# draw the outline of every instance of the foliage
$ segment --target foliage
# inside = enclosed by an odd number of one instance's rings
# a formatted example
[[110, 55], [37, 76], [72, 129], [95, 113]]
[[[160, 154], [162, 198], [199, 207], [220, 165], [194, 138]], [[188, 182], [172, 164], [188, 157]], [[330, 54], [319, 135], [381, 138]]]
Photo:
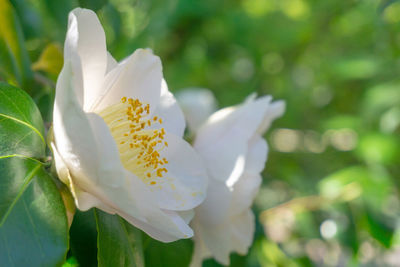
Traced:
[[[277, 121], [267, 136], [271, 148], [262, 186], [254, 207], [257, 214], [257, 229], [254, 243], [247, 256], [232, 255], [232, 266], [349, 266], [394, 264], [400, 244], [399, 212], [400, 142], [400, 81], [398, 75], [400, 48], [400, 2], [379, 0], [350, 1], [280, 0], [196, 1], [192, 0], [152, 1], [105, 0], [99, 1], [0, 0], [0, 79], [24, 90], [33, 98], [34, 102], [25, 93], [4, 83], [0, 84], [0, 204], [0, 231], [0, 259], [0, 266], [10, 266], [12, 261], [22, 254], [29, 258], [29, 266], [36, 266], [41, 257], [49, 261], [45, 265], [56, 265], [63, 261], [67, 250], [67, 222], [62, 202], [54, 181], [46, 172], [43, 117], [47, 128], [50, 124], [55, 82], [62, 63], [61, 49], [66, 29], [68, 11], [79, 5], [96, 10], [105, 28], [108, 46], [120, 61], [138, 47], [150, 47], [162, 59], [165, 76], [171, 91], [176, 92], [186, 87], [206, 87], [213, 91], [222, 107], [239, 103], [251, 93], [268, 94], [286, 101], [287, 109], [285, 116]], [[65, 266], [112, 265], [122, 261], [128, 266], [140, 266], [140, 262], [134, 262], [135, 247], [143, 245], [144, 260], [154, 267], [168, 261], [184, 266], [190, 258], [193, 243], [187, 240], [167, 245], [159, 243], [132, 229], [120, 218], [92, 210], [85, 213], [78, 212], [71, 227], [70, 247]], [[207, 260], [203, 266], [219, 266], [214, 260]], [[127, 231], [121, 240], [110, 234], [111, 228], [115, 235]], [[99, 256], [93, 243], [99, 241]]]

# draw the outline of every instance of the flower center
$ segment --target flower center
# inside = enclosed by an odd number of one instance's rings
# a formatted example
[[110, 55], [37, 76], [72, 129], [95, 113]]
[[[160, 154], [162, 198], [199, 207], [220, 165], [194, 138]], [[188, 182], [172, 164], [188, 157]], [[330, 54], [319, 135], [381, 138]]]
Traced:
[[165, 132], [164, 128], [158, 129], [153, 129], [152, 125], [157, 124], [162, 125], [162, 119], [156, 116], [150, 117], [150, 104], [144, 104], [137, 99], [123, 97], [119, 103], [109, 106], [100, 112], [99, 114], [104, 120], [110, 129], [111, 133], [117, 144], [121, 161], [125, 169], [129, 170], [143, 180], [146, 184], [155, 185], [157, 180], [163, 177], [163, 174], [169, 171], [164, 167], [168, 162], [166, 158], [161, 158], [160, 151], [169, 146], [164, 140]]

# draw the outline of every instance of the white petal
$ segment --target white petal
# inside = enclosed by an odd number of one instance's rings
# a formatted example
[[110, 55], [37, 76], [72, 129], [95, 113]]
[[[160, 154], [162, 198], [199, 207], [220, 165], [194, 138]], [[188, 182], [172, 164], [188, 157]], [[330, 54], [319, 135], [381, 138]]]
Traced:
[[257, 131], [259, 134], [263, 135], [268, 129], [273, 121], [274, 120], [282, 116], [285, 110], [285, 102], [283, 101], [273, 101], [269, 106], [269, 107], [265, 113], [265, 115], [262, 123]]
[[260, 186], [262, 181], [262, 178], [260, 174], [246, 173], [246, 171], [235, 185], [233, 191], [232, 202], [229, 213], [231, 217], [232, 216], [236, 215], [246, 209], [250, 208], [255, 197], [258, 192]]
[[160, 101], [156, 109], [152, 115], [157, 117], [162, 118], [163, 122], [161, 126], [168, 132], [176, 135], [180, 137], [183, 136], [185, 128], [185, 119], [181, 110], [175, 98], [171, 92], [169, 92], [167, 84], [163, 78], [162, 82], [161, 93]]
[[[132, 224], [144, 231], [152, 237], [163, 242], [171, 242], [183, 238], [188, 238], [193, 235], [193, 231], [179, 214], [173, 211], [164, 210], [159, 207], [146, 185], [134, 175], [128, 171], [126, 172], [128, 184], [124, 190], [117, 190], [113, 191], [115, 203], [119, 208], [117, 212], [120, 215]], [[132, 209], [128, 207], [132, 205]]]
[[209, 182], [207, 192], [207, 197], [201, 205], [195, 209], [195, 219], [201, 224], [213, 225], [217, 225], [222, 223], [226, 221], [229, 217], [229, 211], [231, 203], [232, 193], [224, 183], [218, 180], [210, 179]]
[[84, 92], [83, 90], [84, 109], [87, 110], [96, 98], [101, 88], [107, 65], [107, 54], [105, 36], [104, 31], [96, 15], [93, 11], [87, 9], [75, 8], [69, 15], [69, 25], [65, 43], [64, 56], [65, 60], [72, 60], [75, 74], [81, 68], [82, 73], [76, 75], [82, 75], [83, 84]]
[[236, 251], [238, 253], [243, 255], [247, 254], [248, 250], [252, 243], [255, 229], [255, 220], [253, 212], [249, 209], [248, 209], [238, 216], [234, 217], [230, 222], [232, 239], [231, 240], [231, 247], [232, 251]]
[[106, 72], [108, 73], [112, 70], [118, 66], [118, 63], [108, 51], [107, 53], [107, 67]]
[[98, 155], [92, 157], [98, 157], [98, 172], [101, 183], [106, 185], [116, 187], [124, 185], [124, 168], [120, 160], [118, 148], [112, 135], [107, 125], [102, 118], [98, 115], [94, 113], [86, 113], [87, 117], [89, 121], [96, 143]]
[[113, 214], [117, 213], [124, 218], [130, 223], [136, 226], [154, 238], [164, 242], [171, 242], [183, 238], [188, 238], [192, 236], [193, 232], [182, 217], [177, 213], [173, 211], [164, 210], [160, 208], [147, 187], [138, 177], [128, 171], [124, 171], [126, 184], [122, 187], [118, 188], [108, 186], [105, 184], [97, 184], [90, 187], [83, 187], [77, 184], [76, 188], [80, 190], [75, 198], [77, 202], [87, 200], [78, 207], [81, 209], [86, 209], [88, 204], [103, 210], [109, 213]]
[[180, 216], [175, 213], [168, 214], [164, 213], [160, 209], [160, 212], [153, 214], [152, 218], [148, 221], [144, 222], [123, 212], [119, 212], [118, 214], [130, 223], [135, 226], [147, 233], [148, 235], [157, 240], [167, 243], [175, 241], [179, 239], [188, 238], [193, 237], [193, 232], [191, 229]]
[[65, 184], [69, 184], [69, 180], [68, 176], [70, 175], [69, 172], [68, 168], [57, 150], [56, 146], [53, 141], [52, 143], [51, 141], [51, 149], [53, 153], [55, 167], [57, 174], [58, 178]]
[[231, 237], [229, 223], [227, 220], [226, 224], [212, 225], [213, 226], [203, 224], [198, 227], [199, 231], [195, 234], [201, 236], [205, 246], [206, 246], [216, 260], [220, 263], [224, 265], [229, 265], [230, 260], [229, 259], [229, 255], [231, 251]]
[[193, 218], [195, 214], [194, 209], [190, 209], [192, 210], [178, 211], [177, 212], [181, 218], [185, 221], [186, 225], [187, 223], [188, 225]]
[[63, 183], [67, 185], [71, 192], [74, 198], [76, 206], [81, 210], [85, 211], [93, 207], [97, 207], [109, 213], [114, 214], [115, 210], [111, 209], [102, 203], [99, 199], [92, 195], [88, 193], [83, 191], [75, 185], [74, 179], [71, 177], [70, 173], [63, 160], [56, 148], [55, 144], [51, 143], [55, 164], [56, 170], [59, 178]]
[[248, 153], [246, 156], [245, 170], [246, 172], [258, 174], [259, 173], [264, 169], [267, 158], [268, 150], [268, 146], [266, 141], [257, 134], [250, 140], [249, 144]]
[[219, 111], [213, 114], [207, 122], [200, 128], [195, 141], [194, 146], [204, 159], [207, 167], [213, 177], [222, 181], [232, 180], [232, 183], [237, 180], [243, 172], [245, 163], [244, 158], [247, 152], [248, 143], [262, 123], [266, 110], [268, 109], [271, 97], [262, 97], [253, 102], [247, 103], [234, 109], [230, 108]]
[[96, 101], [91, 108], [91, 111], [98, 112], [110, 105], [120, 102], [122, 97], [138, 99], [142, 102], [150, 104], [150, 109], [153, 113], [158, 104], [160, 99], [162, 76], [162, 68], [160, 59], [147, 50], [143, 49], [138, 49], [125, 60], [120, 63], [107, 74], [100, 94]]
[[77, 99], [73, 85], [74, 81], [74, 76], [72, 75], [70, 62], [66, 61], [57, 81], [55, 101], [53, 115], [53, 122], [54, 140], [55, 146], [62, 158], [65, 164], [70, 171], [72, 176], [84, 180], [93, 179], [93, 183], [97, 178], [97, 166], [98, 168], [97, 158], [98, 152], [96, 142], [92, 139], [93, 134], [88, 120]]
[[169, 133], [166, 133], [164, 140], [168, 142], [168, 147], [166, 147], [160, 152], [161, 158], [165, 157], [169, 163], [165, 165], [168, 172], [163, 174], [163, 177], [156, 180], [157, 184], [155, 185], [148, 185], [153, 194], [153, 198], [155, 198], [161, 208], [165, 209], [178, 211], [192, 209], [201, 203], [204, 199], [207, 186], [207, 176], [205, 168], [200, 157], [190, 145], [180, 137]]
[[231, 204], [230, 215], [233, 216], [243, 212], [245, 210], [250, 208], [255, 197], [261, 184], [262, 179], [260, 173], [264, 168], [267, 156], [267, 152], [268, 150], [266, 141], [257, 134], [250, 142], [247, 156], [246, 157], [245, 171], [238, 180], [233, 186], [232, 195], [232, 202]]
[[201, 231], [198, 227], [198, 224], [194, 221], [192, 224], [193, 229], [195, 233], [194, 238], [193, 236], [194, 244], [194, 248], [191, 261], [189, 267], [202, 267], [202, 263], [204, 259], [211, 257], [213, 257], [211, 253], [205, 245], [201, 237]]
[[199, 88], [188, 88], [181, 91], [176, 94], [177, 99], [185, 115], [189, 130], [193, 133], [195, 133], [211, 114], [215, 112], [217, 108], [217, 103], [215, 98], [211, 91], [207, 89]]

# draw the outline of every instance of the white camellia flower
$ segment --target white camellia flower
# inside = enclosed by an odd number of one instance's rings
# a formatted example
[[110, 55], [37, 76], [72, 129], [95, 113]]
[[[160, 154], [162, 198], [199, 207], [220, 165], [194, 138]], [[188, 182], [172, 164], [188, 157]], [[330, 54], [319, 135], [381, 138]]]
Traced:
[[118, 64], [107, 51], [104, 31], [95, 13], [89, 10], [77, 8], [70, 13], [68, 29], [64, 49], [64, 65], [57, 82], [53, 122], [54, 139], [52, 144], [57, 172], [61, 180], [68, 185], [74, 197], [76, 205], [81, 211], [95, 207], [112, 214], [118, 214], [156, 239], [166, 242], [193, 236], [193, 230], [187, 225], [193, 216], [193, 209], [203, 201], [207, 184], [207, 174], [198, 155], [189, 144], [182, 139], [185, 123], [182, 113], [163, 79], [161, 62], [151, 51], [140, 49]]
[[[250, 208], [261, 183], [262, 178], [260, 174], [263, 169], [267, 159], [268, 147], [262, 136], [269, 127], [272, 121], [283, 114], [285, 107], [284, 101], [271, 102], [272, 98], [268, 95], [257, 99], [253, 95], [242, 104], [238, 106], [225, 108], [214, 113], [201, 125], [195, 135], [194, 148], [198, 151], [205, 163], [209, 176], [207, 196], [204, 202], [195, 209], [195, 216], [191, 224], [195, 232], [194, 238], [195, 246], [191, 267], [201, 266], [203, 259], [212, 257], [222, 264], [228, 265], [230, 252], [235, 252], [242, 254], [246, 254], [252, 242], [255, 228], [254, 215]], [[204, 93], [198, 94], [190, 93], [199, 100]], [[183, 101], [186, 99], [178, 98]]]

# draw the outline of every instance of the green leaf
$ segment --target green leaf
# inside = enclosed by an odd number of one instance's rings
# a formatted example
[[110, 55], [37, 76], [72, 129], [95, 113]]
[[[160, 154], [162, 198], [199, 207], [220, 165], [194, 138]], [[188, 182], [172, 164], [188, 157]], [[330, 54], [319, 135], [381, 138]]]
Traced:
[[23, 91], [15, 87], [9, 85], [3, 82], [0, 82], [0, 158], [15, 156], [42, 158], [45, 156], [45, 148], [44, 129], [42, 119], [39, 110], [29, 96]]
[[141, 240], [135, 240], [139, 242], [131, 242], [131, 234], [140, 234], [140, 232], [135, 233], [129, 230], [123, 219], [116, 215], [111, 215], [96, 209], [95, 214], [98, 233], [97, 244], [98, 242], [98, 266], [102, 267], [113, 266], [144, 266], [143, 262], [143, 258], [141, 250]]
[[64, 261], [68, 247], [68, 229], [66, 213], [61, 197], [54, 182], [45, 170], [43, 164], [40, 160], [45, 157], [45, 148], [43, 123], [38, 110], [34, 103], [25, 92], [4, 83], [0, 83], [0, 207], [0, 266], [54, 266], [59, 265]]
[[107, 5], [107, 0], [78, 0], [79, 4], [80, 7], [85, 8], [87, 8], [96, 11], [100, 10], [106, 3]]
[[63, 203], [56, 186], [49, 175], [45, 172], [42, 164], [30, 159], [25, 159], [16, 157], [0, 159], [0, 171], [2, 174], [0, 188], [0, 238], [0, 266], [55, 266], [59, 265], [64, 261], [68, 247], [68, 229], [67, 220]]
[[25, 47], [23, 33], [18, 19], [12, 6], [8, 0], [0, 0], [0, 59], [1, 57], [0, 66], [0, 76], [10, 82], [24, 87], [25, 89], [29, 89], [29, 82], [33, 76], [30, 66], [30, 62], [27, 51]]
[[97, 248], [96, 244], [97, 234], [95, 217], [93, 212], [84, 212], [77, 210], [72, 223], [70, 231], [70, 240], [71, 252], [73, 256], [78, 260], [79, 266], [92, 267], [97, 266]]
[[145, 253], [145, 261], [147, 266], [163, 266], [167, 267], [182, 266], [188, 266], [191, 260], [193, 249], [193, 242], [188, 239], [184, 239], [169, 243], [163, 243], [153, 239], [148, 236], [146, 240]]

